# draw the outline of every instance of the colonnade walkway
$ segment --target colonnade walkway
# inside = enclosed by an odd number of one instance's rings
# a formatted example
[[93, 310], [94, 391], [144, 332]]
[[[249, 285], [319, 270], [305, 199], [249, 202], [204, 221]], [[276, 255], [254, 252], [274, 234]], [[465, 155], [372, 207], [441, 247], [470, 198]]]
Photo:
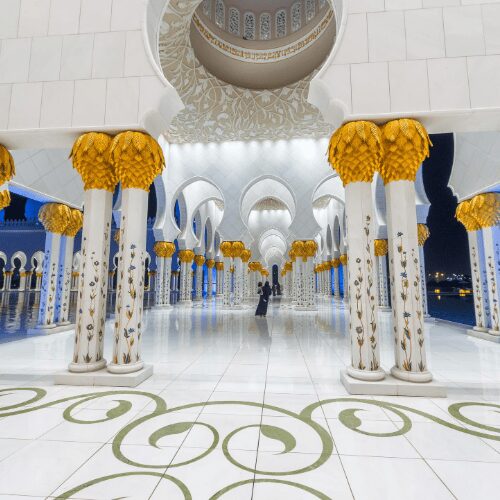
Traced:
[[[347, 311], [342, 303], [319, 302], [318, 311], [296, 311], [279, 305], [278, 301], [271, 304], [267, 319], [254, 318], [254, 304], [242, 310], [226, 311], [214, 303], [187, 308], [176, 306], [171, 311], [150, 309], [144, 314], [143, 358], [154, 364], [154, 375], [135, 389], [53, 386], [53, 373], [65, 369], [73, 349], [73, 331], [0, 344], [0, 499], [26, 495], [37, 498], [184, 498], [281, 499], [331, 498], [336, 499], [452, 499], [495, 498], [500, 490], [500, 345], [467, 336], [465, 327], [439, 321], [427, 323], [428, 360], [435, 377], [448, 384], [448, 397], [439, 399], [348, 395], [339, 379], [339, 371], [350, 363]], [[380, 313], [381, 363], [387, 371], [392, 365], [394, 356], [389, 313]], [[112, 324], [108, 320], [104, 354], [108, 360], [112, 350]]]

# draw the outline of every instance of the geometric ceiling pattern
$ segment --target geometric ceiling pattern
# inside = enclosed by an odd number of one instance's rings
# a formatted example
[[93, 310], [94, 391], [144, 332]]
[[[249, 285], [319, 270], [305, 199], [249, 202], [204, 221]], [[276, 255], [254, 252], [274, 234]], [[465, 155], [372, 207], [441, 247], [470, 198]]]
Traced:
[[173, 120], [165, 136], [170, 143], [213, 142], [244, 140], [273, 140], [303, 137], [310, 138], [329, 137], [334, 129], [324, 121], [319, 111], [307, 101], [309, 83], [315, 73], [297, 82], [278, 89], [266, 90], [253, 90], [236, 87], [220, 80], [207, 71], [195, 56], [190, 39], [190, 28], [192, 16], [200, 2], [196, 0], [171, 0], [165, 12], [160, 29], [159, 46], [160, 62], [165, 76], [177, 91], [185, 107]]

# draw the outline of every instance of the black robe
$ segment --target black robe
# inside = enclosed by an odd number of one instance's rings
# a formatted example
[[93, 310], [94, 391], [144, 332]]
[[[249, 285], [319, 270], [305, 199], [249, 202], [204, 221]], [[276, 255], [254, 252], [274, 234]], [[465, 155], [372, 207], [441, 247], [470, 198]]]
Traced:
[[269, 297], [271, 293], [271, 288], [268, 286], [263, 286], [262, 289], [262, 293], [260, 296], [258, 305], [256, 311], [255, 315], [258, 316], [264, 316], [267, 314], [267, 310], [269, 301]]

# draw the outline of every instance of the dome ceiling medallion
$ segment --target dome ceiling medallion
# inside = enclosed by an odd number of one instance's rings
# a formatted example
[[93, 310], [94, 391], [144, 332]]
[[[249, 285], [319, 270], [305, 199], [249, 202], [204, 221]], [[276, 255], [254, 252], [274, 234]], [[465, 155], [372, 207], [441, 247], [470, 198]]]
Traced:
[[160, 30], [159, 51], [161, 65], [166, 78], [174, 87], [181, 97], [185, 107], [174, 119], [165, 135], [170, 143], [186, 143], [249, 140], [275, 140], [301, 137], [312, 138], [321, 138], [329, 136], [333, 128], [324, 121], [318, 110], [307, 102], [309, 83], [314, 73], [292, 84], [272, 90], [251, 90], [226, 83], [212, 75], [196, 58], [190, 39], [192, 17], [199, 4], [199, 0], [171, 0], [165, 12]]

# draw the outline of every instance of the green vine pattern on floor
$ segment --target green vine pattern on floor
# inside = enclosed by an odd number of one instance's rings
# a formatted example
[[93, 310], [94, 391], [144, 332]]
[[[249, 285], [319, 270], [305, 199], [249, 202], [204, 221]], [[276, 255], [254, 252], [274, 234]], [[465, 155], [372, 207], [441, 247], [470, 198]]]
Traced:
[[[314, 498], [329, 499], [325, 494], [308, 486], [292, 481], [289, 477], [314, 470], [325, 464], [334, 452], [334, 442], [329, 431], [314, 420], [313, 413], [328, 405], [343, 405], [338, 414], [338, 421], [352, 431], [363, 435], [383, 438], [404, 435], [412, 429], [411, 415], [423, 417], [436, 424], [457, 432], [493, 441], [500, 441], [500, 428], [475, 421], [463, 414], [464, 409], [477, 407], [496, 412], [500, 411], [500, 405], [486, 402], [460, 402], [451, 404], [448, 408], [451, 422], [418, 409], [392, 402], [352, 397], [341, 397], [319, 401], [305, 407], [299, 414], [273, 405], [247, 401], [212, 401], [187, 404], [176, 407], [169, 407], [164, 399], [152, 393], [132, 390], [115, 390], [82, 394], [46, 402], [47, 391], [41, 388], [10, 388], [0, 390], [0, 402], [10, 395], [26, 394], [26, 398], [21, 402], [0, 406], [0, 426], [5, 419], [51, 407], [68, 405], [61, 408], [65, 420], [70, 423], [84, 425], [97, 425], [120, 417], [132, 410], [133, 406], [126, 396], [141, 396], [151, 400], [152, 406], [149, 412], [129, 422], [117, 432], [112, 441], [112, 450], [116, 459], [123, 464], [141, 469], [137, 471], [122, 472], [95, 478], [61, 493], [58, 499], [67, 499], [97, 484], [131, 476], [153, 477], [170, 482], [177, 487], [186, 500], [192, 498], [188, 487], [174, 475], [176, 469], [196, 462], [208, 456], [220, 445], [225, 458], [236, 467], [247, 472], [264, 476], [232, 483], [209, 497], [215, 499], [223, 497], [226, 493], [251, 483], [277, 483], [309, 493]], [[239, 433], [248, 429], [258, 428], [263, 436], [281, 443], [283, 450], [275, 454], [276, 462], [283, 455], [293, 452], [297, 444], [295, 436], [286, 429], [273, 425], [263, 425], [257, 416], [255, 424], [238, 427], [222, 436], [213, 425], [203, 422], [204, 412], [193, 421], [185, 420], [185, 410], [200, 410], [204, 407], [221, 407], [232, 405], [262, 408], [288, 418], [283, 421], [294, 419], [312, 430], [321, 442], [321, 451], [304, 455], [309, 462], [304, 466], [283, 471], [265, 470], [241, 463], [230, 451], [231, 440]], [[147, 438], [151, 450], [159, 449], [162, 438], [187, 433], [198, 425], [213, 435], [211, 445], [195, 448], [197, 455], [181, 462], [158, 463], [150, 463], [136, 460], [129, 456], [130, 450], [123, 442], [135, 430], [155, 419], [159, 421]], [[362, 412], [368, 408], [381, 408], [391, 417], [396, 428], [390, 432], [371, 432], [363, 429]], [[94, 420], [83, 420], [78, 417], [80, 409], [89, 403], [104, 397], [113, 397], [116, 405]], [[166, 424], [160, 420], [179, 414], [178, 421]], [[349, 403], [352, 408], [344, 408]]]

